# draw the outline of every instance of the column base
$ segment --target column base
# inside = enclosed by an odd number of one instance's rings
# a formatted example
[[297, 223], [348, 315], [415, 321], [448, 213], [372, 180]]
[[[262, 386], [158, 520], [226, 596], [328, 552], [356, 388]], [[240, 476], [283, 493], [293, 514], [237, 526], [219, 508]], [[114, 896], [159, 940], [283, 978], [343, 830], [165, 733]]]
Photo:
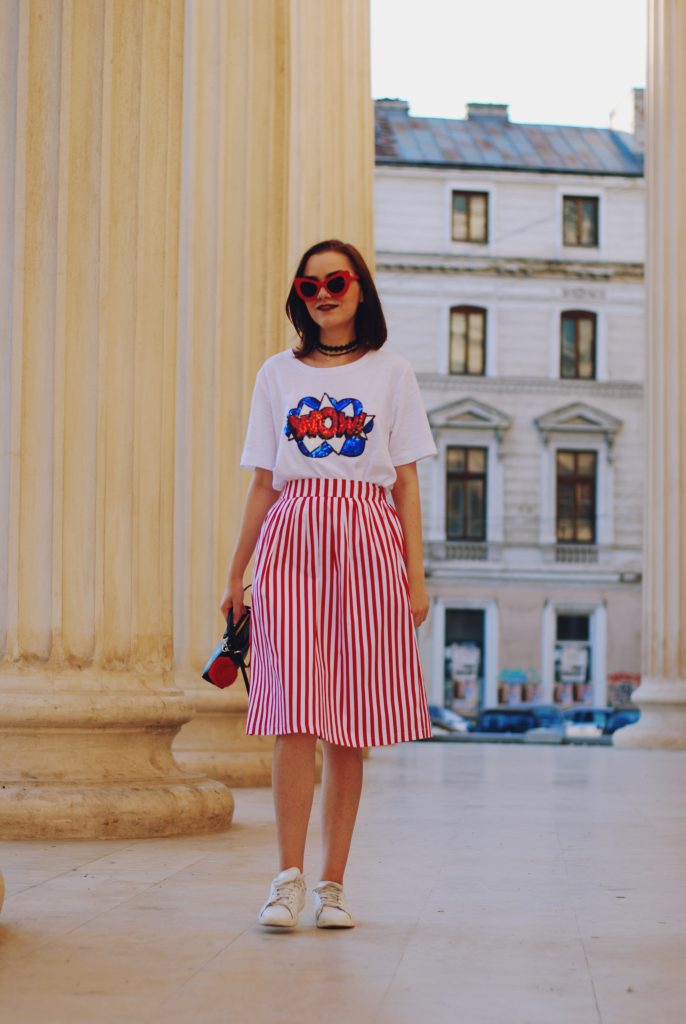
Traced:
[[173, 744], [173, 757], [183, 769], [219, 780], [232, 787], [265, 787], [271, 785], [272, 754], [274, 745], [274, 737], [245, 736], [247, 695], [241, 678], [229, 689], [219, 690], [204, 681], [200, 684], [177, 676], [177, 686], [183, 687], [184, 698], [195, 707], [195, 715], [180, 731]]
[[632, 695], [632, 702], [641, 709], [641, 716], [636, 724], [623, 727], [614, 734], [612, 743], [615, 747], [627, 749], [667, 749], [682, 750], [686, 749], [686, 681], [672, 681], [661, 679], [644, 679]]
[[179, 781], [155, 784], [148, 781], [123, 785], [91, 785], [4, 784], [0, 803], [0, 837], [11, 840], [72, 839], [128, 839], [200, 834], [223, 831], [231, 825], [234, 803], [232, 794], [219, 781], [179, 774]]
[[193, 706], [176, 691], [165, 687], [164, 680], [124, 672], [5, 670], [0, 671], [0, 839], [80, 839], [139, 838], [216, 832], [230, 827], [235, 803], [230, 790], [219, 781], [183, 771], [174, 761], [170, 744], [181, 726], [193, 716]]
[[[195, 706], [196, 714], [181, 730], [173, 744], [173, 753], [176, 760], [185, 770], [220, 780], [233, 788], [272, 786], [272, 761], [275, 738], [271, 736], [254, 736], [245, 734], [246, 716], [248, 703], [245, 688], [240, 678], [230, 688], [219, 690], [206, 683], [199, 686], [185, 678], [181, 680], [177, 678], [177, 685], [182, 686], [185, 698]], [[316, 782], [321, 781], [323, 758], [319, 742], [315, 757]]]

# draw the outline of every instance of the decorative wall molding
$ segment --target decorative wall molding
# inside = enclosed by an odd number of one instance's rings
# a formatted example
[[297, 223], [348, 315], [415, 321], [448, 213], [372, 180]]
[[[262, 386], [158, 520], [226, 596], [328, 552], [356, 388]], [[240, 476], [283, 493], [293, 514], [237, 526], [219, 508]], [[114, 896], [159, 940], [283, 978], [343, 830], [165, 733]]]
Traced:
[[377, 270], [386, 272], [455, 275], [473, 275], [499, 277], [540, 278], [558, 278], [604, 282], [621, 281], [642, 281], [644, 277], [644, 265], [640, 263], [628, 263], [522, 258], [483, 257], [479, 258], [433, 254], [388, 253], [377, 252]]
[[456, 392], [467, 389], [471, 391], [492, 391], [512, 394], [513, 390], [520, 391], [524, 390], [557, 394], [573, 393], [592, 394], [596, 397], [641, 399], [643, 392], [643, 385], [639, 383], [624, 382], [563, 380], [546, 377], [506, 377], [502, 376], [495, 378], [471, 376], [463, 376], [417, 372], [417, 380], [427, 389], [441, 389]]

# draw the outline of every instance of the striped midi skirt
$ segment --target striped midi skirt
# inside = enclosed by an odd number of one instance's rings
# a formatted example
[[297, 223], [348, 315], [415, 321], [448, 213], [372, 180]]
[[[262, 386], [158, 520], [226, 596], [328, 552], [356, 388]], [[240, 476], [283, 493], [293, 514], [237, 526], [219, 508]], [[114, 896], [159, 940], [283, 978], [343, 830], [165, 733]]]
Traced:
[[398, 515], [380, 485], [354, 480], [315, 478], [289, 481], [265, 517], [255, 550], [252, 595], [250, 691], [246, 735], [305, 733], [348, 747], [375, 746], [431, 737], [431, 728], [410, 603], [402, 528]]

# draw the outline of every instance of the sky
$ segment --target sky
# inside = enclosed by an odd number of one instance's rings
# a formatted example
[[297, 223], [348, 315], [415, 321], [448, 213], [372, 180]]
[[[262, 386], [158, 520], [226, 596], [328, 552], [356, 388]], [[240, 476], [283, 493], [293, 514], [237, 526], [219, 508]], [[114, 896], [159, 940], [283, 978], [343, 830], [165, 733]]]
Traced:
[[389, 97], [409, 100], [411, 115], [462, 118], [468, 102], [509, 103], [510, 120], [528, 123], [567, 124], [608, 127], [610, 113], [633, 87], [645, 85], [646, 68], [647, 0], [371, 0], [372, 22], [372, 90], [374, 98]]

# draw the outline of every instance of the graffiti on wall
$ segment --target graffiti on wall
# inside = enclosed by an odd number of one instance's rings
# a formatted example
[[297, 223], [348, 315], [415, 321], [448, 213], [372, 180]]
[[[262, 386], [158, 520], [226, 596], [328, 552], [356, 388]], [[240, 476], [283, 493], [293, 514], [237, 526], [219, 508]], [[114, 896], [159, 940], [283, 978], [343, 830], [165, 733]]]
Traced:
[[639, 673], [621, 672], [616, 672], [608, 675], [607, 680], [607, 701], [610, 706], [617, 708], [635, 707], [631, 700], [632, 692], [640, 685], [641, 677]]

